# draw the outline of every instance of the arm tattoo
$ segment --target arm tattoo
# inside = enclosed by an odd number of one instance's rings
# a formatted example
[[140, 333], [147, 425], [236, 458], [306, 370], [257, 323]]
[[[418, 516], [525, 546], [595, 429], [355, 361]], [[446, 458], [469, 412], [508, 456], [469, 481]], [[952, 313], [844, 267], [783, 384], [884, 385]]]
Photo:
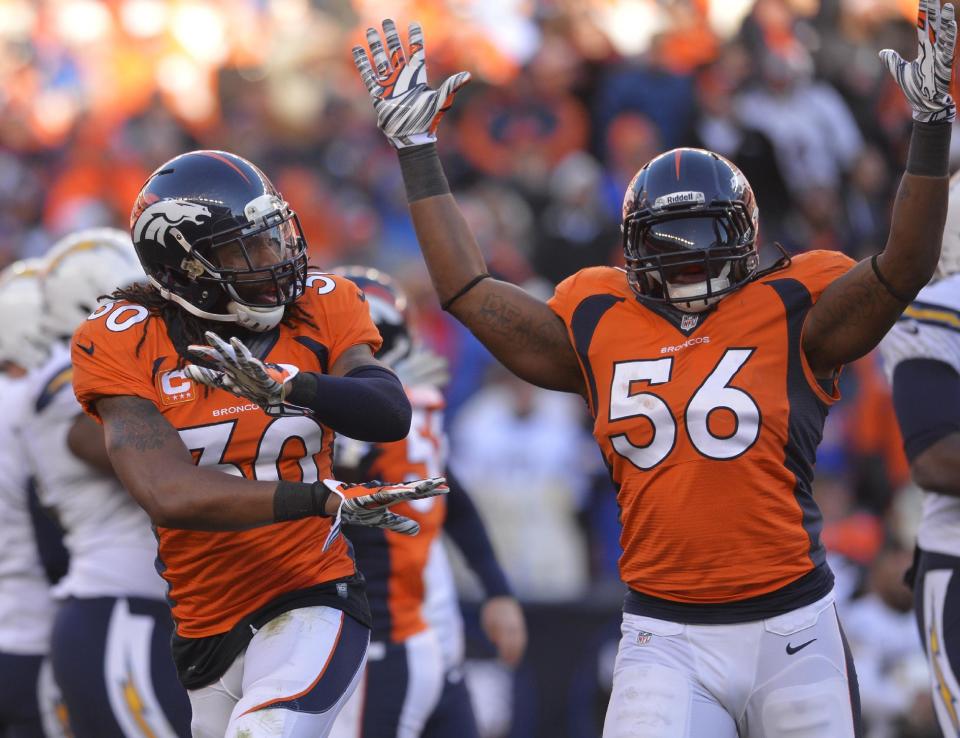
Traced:
[[554, 319], [539, 322], [524, 314], [519, 306], [498, 294], [489, 294], [467, 322], [468, 325], [475, 325], [483, 331], [488, 331], [510, 341], [516, 348], [531, 349], [537, 351], [550, 351], [562, 347], [565, 351], [570, 344], [562, 322], [556, 315]]
[[125, 397], [116, 399], [110, 404], [111, 410], [109, 424], [111, 446], [115, 449], [134, 449], [138, 451], [154, 450], [163, 447], [171, 431], [171, 427], [151, 402], [141, 398]]

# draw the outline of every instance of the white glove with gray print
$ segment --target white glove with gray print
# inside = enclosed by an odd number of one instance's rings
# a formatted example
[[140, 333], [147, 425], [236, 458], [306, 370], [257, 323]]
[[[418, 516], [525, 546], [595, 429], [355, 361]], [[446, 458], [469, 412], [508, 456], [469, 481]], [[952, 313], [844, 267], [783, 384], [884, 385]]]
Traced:
[[[353, 58], [362, 80], [373, 100], [379, 127], [397, 149], [436, 141], [436, 130], [445, 112], [451, 107], [455, 95], [470, 79], [470, 72], [461, 72], [450, 77], [435, 90], [428, 86], [422, 28], [415, 22], [409, 24], [408, 49], [409, 56], [405, 55], [396, 26], [390, 18], [382, 23], [387, 48], [390, 54], [388, 58], [378, 31], [374, 28], [368, 28], [366, 33], [370, 57], [363, 46], [353, 47]], [[371, 67], [370, 56], [376, 68]]]
[[917, 28], [918, 40], [918, 56], [913, 62], [906, 62], [895, 50], [885, 49], [880, 52], [880, 56], [912, 107], [914, 120], [926, 123], [951, 122], [956, 118], [955, 102], [950, 94], [957, 29], [954, 5], [949, 3], [940, 8], [939, 0], [920, 0]]

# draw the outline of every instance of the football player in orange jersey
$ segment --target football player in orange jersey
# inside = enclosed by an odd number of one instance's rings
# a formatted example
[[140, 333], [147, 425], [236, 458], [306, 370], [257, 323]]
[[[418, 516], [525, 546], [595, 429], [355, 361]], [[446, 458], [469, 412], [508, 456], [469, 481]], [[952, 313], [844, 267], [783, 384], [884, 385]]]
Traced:
[[307, 272], [305, 243], [296, 216], [258, 167], [227, 152], [197, 151], [180, 155], [158, 168], [143, 186], [131, 216], [133, 243], [150, 284], [121, 289], [91, 314], [73, 336], [74, 391], [86, 411], [103, 422], [108, 456], [119, 479], [152, 519], [158, 541], [157, 567], [166, 582], [175, 628], [172, 653], [192, 706], [192, 734], [197, 738], [326, 737], [336, 715], [357, 684], [366, 657], [370, 618], [360, 576], [339, 524], [374, 525], [415, 534], [417, 523], [389, 512], [391, 503], [445, 492], [441, 478], [373, 489], [346, 487], [330, 479], [333, 431], [373, 441], [399, 440], [408, 432], [411, 409], [397, 377], [372, 356], [381, 343], [359, 290], [346, 279]]
[[379, 126], [398, 151], [414, 225], [441, 304], [465, 324], [508, 369], [537, 386], [583, 395], [594, 418], [594, 434], [611, 472], [623, 515], [621, 575], [629, 589], [603, 738], [853, 737], [860, 734], [857, 684], [833, 604], [833, 580], [819, 536], [822, 519], [810, 492], [816, 450], [841, 366], [873, 349], [935, 269], [945, 217], [949, 141], [955, 107], [949, 93], [956, 28], [953, 6], [921, 0], [917, 60], [909, 64], [888, 49], [882, 55], [913, 109], [914, 124], [907, 166], [894, 206], [890, 236], [884, 252], [857, 264], [837, 252], [812, 251], [761, 270], [757, 251], [758, 213], [751, 188], [736, 166], [712, 152], [682, 148], [658, 156], [641, 168], [626, 189], [622, 224], [626, 269], [586, 268], [562, 282], [547, 304], [487, 274], [483, 258], [448, 187], [435, 147], [437, 124], [470, 74], [461, 71], [434, 90], [427, 86], [422, 31], [412, 23], [406, 52], [393, 22], [367, 32], [369, 50], [356, 46], [353, 57], [375, 107]]
[[[421, 533], [413, 539], [386, 530], [345, 528], [366, 581], [373, 622], [368, 662], [363, 681], [337, 720], [331, 738], [413, 738], [429, 735], [477, 738], [479, 733], [462, 673], [463, 647], [462, 626], [454, 583], [440, 533], [448, 533], [481, 583], [487, 598], [481, 609], [481, 623], [506, 664], [516, 667], [525, 649], [526, 633], [522, 612], [499, 565], [483, 524], [466, 491], [446, 472], [450, 493], [445, 498], [414, 501], [398, 506], [397, 511], [421, 523]], [[446, 471], [448, 442], [443, 429], [444, 399], [440, 389], [446, 378], [446, 361], [416, 344], [408, 318], [405, 295], [389, 276], [377, 270], [358, 266], [334, 268], [333, 273], [347, 277], [364, 291], [371, 315], [384, 341], [376, 356], [398, 372], [413, 408], [410, 434], [403, 441], [375, 444], [337, 438], [335, 471], [338, 478], [359, 481], [439, 476]]]

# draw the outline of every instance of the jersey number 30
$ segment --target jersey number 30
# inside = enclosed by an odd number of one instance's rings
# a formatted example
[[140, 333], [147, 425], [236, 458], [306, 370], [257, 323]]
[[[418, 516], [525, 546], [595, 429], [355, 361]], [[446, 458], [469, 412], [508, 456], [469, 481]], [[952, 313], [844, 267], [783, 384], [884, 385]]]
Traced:
[[[692, 396], [684, 411], [684, 425], [692, 445], [702, 455], [712, 459], [727, 460], [735, 458], [746, 452], [759, 437], [761, 415], [758, 405], [748, 393], [729, 384], [753, 353], [753, 348], [729, 349]], [[615, 451], [640, 469], [649, 470], [664, 460], [675, 447], [677, 434], [677, 423], [667, 403], [654, 392], [630, 393], [634, 383], [644, 382], [652, 387], [670, 382], [673, 365], [673, 357], [659, 359], [622, 362], [615, 365], [611, 391], [609, 420], [614, 421], [644, 416], [650, 423], [653, 431], [651, 440], [644, 447], [633, 444], [625, 434], [610, 435], [610, 441]], [[733, 431], [728, 435], [714, 434], [709, 423], [711, 414], [718, 409], [727, 409], [734, 417]]]

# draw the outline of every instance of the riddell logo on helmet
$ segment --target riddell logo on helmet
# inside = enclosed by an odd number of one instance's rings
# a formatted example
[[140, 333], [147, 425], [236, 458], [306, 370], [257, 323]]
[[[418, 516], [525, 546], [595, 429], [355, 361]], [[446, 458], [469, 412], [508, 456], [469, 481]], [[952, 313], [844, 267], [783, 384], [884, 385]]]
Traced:
[[653, 207], [656, 209], [681, 204], [690, 204], [701, 205], [705, 203], [705, 196], [703, 192], [693, 191], [683, 191], [660, 196], [655, 201]]

